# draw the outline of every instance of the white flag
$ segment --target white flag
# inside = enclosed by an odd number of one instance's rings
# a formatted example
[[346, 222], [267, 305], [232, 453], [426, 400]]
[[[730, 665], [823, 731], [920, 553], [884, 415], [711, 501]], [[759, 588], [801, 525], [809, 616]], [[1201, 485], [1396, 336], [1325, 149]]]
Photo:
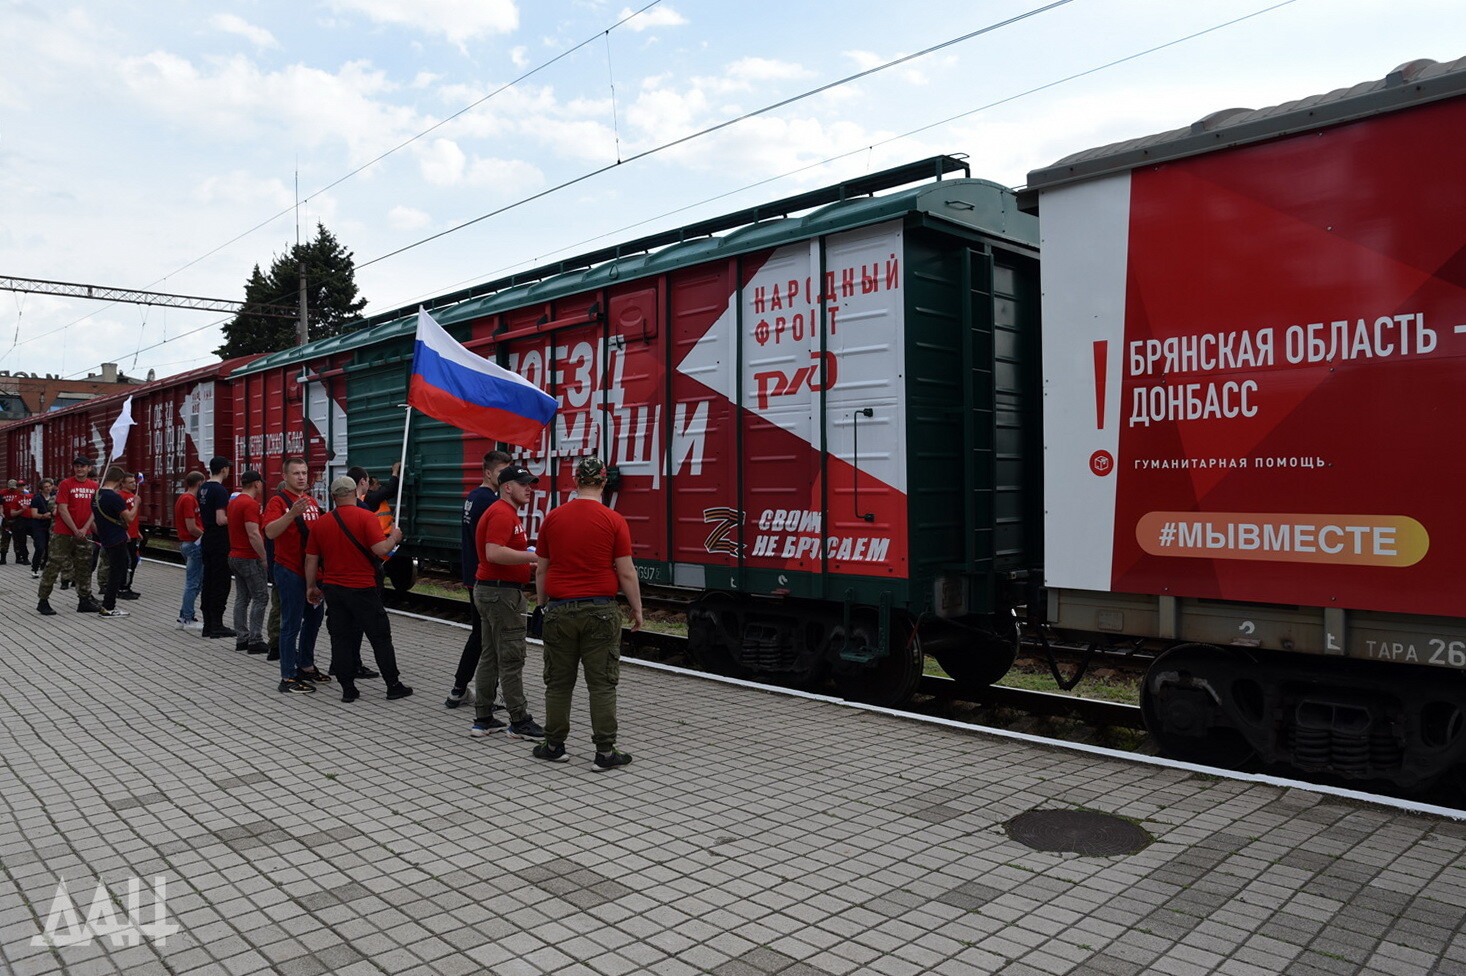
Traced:
[[40, 424], [35, 424], [32, 429], [30, 436], [30, 449], [37, 477], [44, 477], [44, 452], [43, 431]]
[[111, 459], [119, 459], [123, 454], [129, 433], [129, 429], [135, 422], [132, 416], [132, 404], [133, 396], [129, 395], [126, 399], [118, 417], [111, 427], [109, 433], [112, 444]]

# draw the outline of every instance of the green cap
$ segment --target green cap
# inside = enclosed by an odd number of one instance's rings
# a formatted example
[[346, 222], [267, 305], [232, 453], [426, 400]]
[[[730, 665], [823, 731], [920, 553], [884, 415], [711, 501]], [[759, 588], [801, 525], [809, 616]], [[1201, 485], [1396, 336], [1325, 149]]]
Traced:
[[576, 465], [574, 477], [577, 483], [590, 486], [604, 484], [606, 479], [606, 465], [599, 457], [589, 456], [580, 460]]

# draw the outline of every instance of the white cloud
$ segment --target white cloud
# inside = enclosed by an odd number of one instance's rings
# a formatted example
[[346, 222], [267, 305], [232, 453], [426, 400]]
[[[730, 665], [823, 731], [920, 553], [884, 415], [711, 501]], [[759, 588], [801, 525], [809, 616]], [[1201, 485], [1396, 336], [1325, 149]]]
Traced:
[[280, 178], [261, 178], [241, 169], [236, 169], [228, 173], [207, 177], [194, 188], [193, 197], [196, 202], [203, 205], [226, 204], [240, 204], [274, 210], [278, 210], [295, 202], [293, 193]]
[[428, 72], [419, 72], [415, 76], [409, 87], [413, 89], [426, 89], [442, 78], [441, 75]]
[[523, 68], [529, 66], [528, 48], [524, 46], [516, 46], [510, 50], [509, 54], [511, 62], [516, 68]]
[[467, 156], [454, 140], [439, 138], [426, 143], [418, 143], [415, 150], [423, 177], [429, 183], [439, 186], [449, 186], [459, 183], [463, 178]]
[[693, 83], [714, 92], [724, 93], [736, 91], [751, 91], [758, 82], [795, 79], [809, 77], [814, 73], [798, 64], [759, 57], [746, 57], [730, 64], [721, 77], [699, 77], [693, 79]]
[[451, 42], [462, 47], [465, 42], [484, 35], [503, 34], [516, 30], [519, 25], [519, 12], [514, 0], [331, 0], [332, 9], [359, 13], [380, 24], [401, 25], [431, 33], [441, 33]]
[[253, 25], [234, 14], [217, 14], [210, 19], [210, 25], [220, 32], [242, 36], [259, 48], [280, 48], [280, 44], [270, 31]]
[[[680, 26], [688, 23], [687, 19], [667, 5], [663, 4], [638, 16], [623, 25], [624, 27], [638, 32], [661, 27]], [[618, 20], [622, 20], [632, 15], [633, 10], [628, 7], [623, 9], [618, 16]]]
[[387, 221], [390, 227], [397, 230], [413, 230], [420, 229], [429, 225], [431, 221], [430, 216], [423, 211], [401, 205], [392, 208], [387, 215]]
[[297, 64], [268, 73], [242, 55], [207, 63], [206, 69], [169, 52], [157, 51], [144, 56], [124, 59], [117, 70], [123, 82], [135, 96], [161, 116], [242, 142], [275, 135], [283, 129], [292, 140], [313, 148], [340, 139], [358, 160], [379, 151], [385, 145], [423, 127], [423, 119], [410, 109], [391, 105], [378, 97], [395, 90], [385, 75], [366, 62], [348, 62], [334, 73]]

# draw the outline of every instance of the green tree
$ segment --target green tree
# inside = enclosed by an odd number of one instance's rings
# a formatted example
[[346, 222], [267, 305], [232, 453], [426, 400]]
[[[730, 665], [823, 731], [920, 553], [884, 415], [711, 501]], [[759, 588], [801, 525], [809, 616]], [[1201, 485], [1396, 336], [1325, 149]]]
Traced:
[[256, 264], [245, 286], [245, 309], [223, 328], [225, 343], [214, 352], [222, 358], [278, 351], [298, 344], [297, 319], [265, 316], [250, 311], [252, 306], [263, 305], [298, 306], [299, 263], [304, 261], [309, 335], [312, 341], [341, 334], [348, 325], [358, 320], [367, 300], [360, 297], [354, 278], [354, 257], [323, 224], [318, 224], [316, 237], [307, 243], [294, 245], [286, 253], [275, 256], [267, 274]]

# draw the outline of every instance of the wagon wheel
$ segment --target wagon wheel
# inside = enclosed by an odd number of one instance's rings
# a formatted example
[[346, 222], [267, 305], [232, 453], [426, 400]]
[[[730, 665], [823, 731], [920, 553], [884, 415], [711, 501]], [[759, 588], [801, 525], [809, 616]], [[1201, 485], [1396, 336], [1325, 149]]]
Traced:
[[1139, 699], [1145, 725], [1164, 755], [1182, 761], [1228, 769], [1243, 769], [1254, 763], [1257, 757], [1254, 748], [1228, 718], [1230, 687], [1235, 677], [1245, 675], [1253, 663], [1252, 658], [1237, 648], [1192, 643], [1179, 645], [1162, 654], [1148, 669]]
[[995, 615], [993, 619], [994, 627], [987, 630], [976, 630], [964, 635], [960, 642], [951, 640], [941, 641], [931, 652], [944, 671], [961, 685], [968, 688], [984, 688], [1001, 678], [1011, 669], [1018, 652], [1019, 632], [1016, 619], [1011, 614]]
[[835, 658], [833, 670], [834, 683], [838, 694], [847, 699], [885, 707], [902, 705], [911, 698], [923, 673], [924, 657], [920, 641], [909, 621], [892, 616], [887, 652], [867, 665], [844, 660], [839, 657], [840, 649], [848, 643], [852, 648], [873, 648], [878, 640], [879, 628], [874, 617], [859, 615], [851, 621], [848, 636], [843, 623], [832, 627], [830, 635], [830, 649]]
[[738, 624], [737, 612], [727, 602], [714, 597], [702, 600], [688, 611], [688, 653], [694, 663], [702, 670], [728, 677], [746, 677], [751, 673], [739, 663], [732, 652]]

